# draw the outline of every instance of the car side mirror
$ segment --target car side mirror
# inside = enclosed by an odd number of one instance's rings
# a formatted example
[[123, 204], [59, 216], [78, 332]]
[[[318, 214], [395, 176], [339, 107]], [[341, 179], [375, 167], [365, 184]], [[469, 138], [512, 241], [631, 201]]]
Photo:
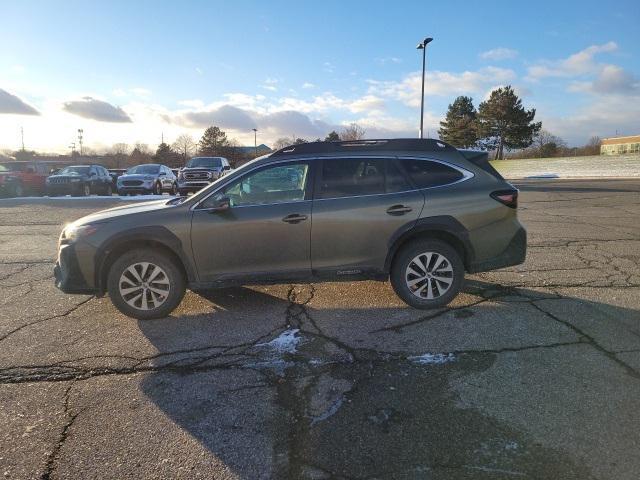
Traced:
[[165, 172], [161, 172], [160, 171], [159, 176], [166, 176], [166, 173]]
[[225, 165], [223, 168], [223, 170], [230, 170], [231, 167], [229, 165]]
[[222, 212], [227, 211], [231, 208], [231, 201], [229, 197], [227, 196], [221, 196], [211, 208], [210, 211], [212, 213], [218, 213]]

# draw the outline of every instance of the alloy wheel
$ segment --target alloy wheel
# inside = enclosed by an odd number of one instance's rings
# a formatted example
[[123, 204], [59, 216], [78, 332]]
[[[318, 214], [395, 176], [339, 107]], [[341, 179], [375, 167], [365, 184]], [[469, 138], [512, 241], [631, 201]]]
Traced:
[[150, 310], [155, 309], [162, 305], [167, 299], [171, 288], [169, 278], [165, 271], [159, 266], [149, 262], [140, 262], [131, 265], [124, 270], [119, 280], [119, 293], [127, 304], [138, 310]]
[[414, 295], [423, 300], [433, 300], [438, 298], [445, 294], [449, 289], [453, 281], [453, 268], [451, 263], [445, 256], [440, 253], [434, 252], [424, 252], [414, 257], [407, 266], [405, 272], [405, 278], [406, 284], [409, 289]]

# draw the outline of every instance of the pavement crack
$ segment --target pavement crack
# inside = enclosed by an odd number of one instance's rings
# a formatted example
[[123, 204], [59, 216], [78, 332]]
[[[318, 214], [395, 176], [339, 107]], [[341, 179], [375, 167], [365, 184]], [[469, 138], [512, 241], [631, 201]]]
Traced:
[[6, 339], [10, 336], [28, 327], [44, 322], [56, 319], [63, 318], [71, 314], [94, 298], [93, 295], [77, 304], [63, 313], [59, 314], [49, 317], [42, 318], [22, 325], [0, 336], [0, 343]]

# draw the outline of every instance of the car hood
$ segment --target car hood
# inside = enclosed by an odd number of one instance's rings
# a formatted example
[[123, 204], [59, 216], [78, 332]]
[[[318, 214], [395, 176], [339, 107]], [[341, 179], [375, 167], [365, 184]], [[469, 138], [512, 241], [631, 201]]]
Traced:
[[81, 218], [73, 223], [76, 225], [82, 225], [92, 223], [104, 222], [119, 217], [143, 213], [171, 208], [175, 208], [175, 205], [168, 204], [168, 200], [158, 200], [117, 207], [100, 211]]
[[222, 170], [222, 167], [184, 167], [180, 170], [182, 171], [186, 171], [190, 172], [195, 171], [218, 171]]
[[85, 179], [88, 177], [85, 175], [52, 175], [47, 178], [52, 179], [75, 179], [73, 178], [80, 179]]
[[156, 175], [152, 174], [123, 174], [118, 177], [118, 179], [127, 180], [144, 180], [147, 178], [151, 179], [156, 178]]

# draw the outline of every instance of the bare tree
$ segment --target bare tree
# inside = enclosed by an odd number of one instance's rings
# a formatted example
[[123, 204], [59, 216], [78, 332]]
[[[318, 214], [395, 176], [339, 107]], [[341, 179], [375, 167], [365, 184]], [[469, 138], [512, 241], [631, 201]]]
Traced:
[[130, 149], [129, 145], [125, 143], [114, 143], [109, 150], [109, 152], [115, 161], [115, 168], [119, 168], [126, 163], [126, 159], [129, 153]]
[[273, 144], [273, 148], [274, 150], [278, 150], [294, 144], [296, 143], [296, 139], [294, 138], [282, 137], [283, 138], [278, 138]]
[[567, 144], [559, 137], [544, 129], [542, 129], [534, 135], [532, 145], [537, 154], [538, 157], [552, 157], [557, 155]]
[[356, 123], [352, 123], [348, 126], [344, 127], [341, 131], [339, 135], [341, 141], [347, 141], [360, 140], [364, 138], [366, 131], [365, 129]]
[[194, 154], [196, 150], [197, 144], [191, 135], [187, 134], [180, 134], [172, 145], [173, 150], [179, 153], [183, 156], [184, 162], [189, 157]]

